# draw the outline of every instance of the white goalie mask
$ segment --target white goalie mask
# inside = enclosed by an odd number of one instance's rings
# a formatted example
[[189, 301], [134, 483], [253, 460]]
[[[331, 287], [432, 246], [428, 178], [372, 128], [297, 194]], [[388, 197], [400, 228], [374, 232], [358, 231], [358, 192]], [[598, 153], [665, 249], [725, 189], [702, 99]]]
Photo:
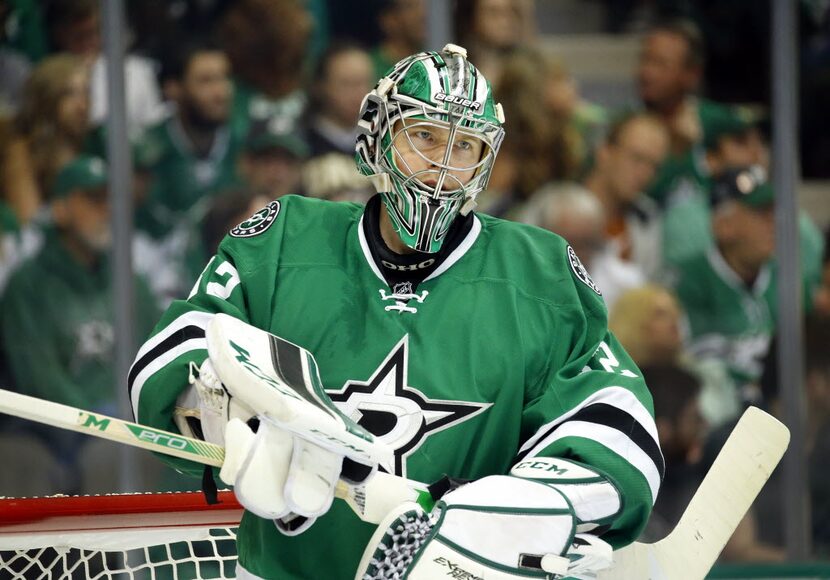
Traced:
[[504, 134], [502, 108], [494, 102], [489, 82], [466, 58], [466, 50], [447, 44], [441, 52], [423, 52], [400, 61], [365, 98], [361, 108], [356, 145], [356, 162], [361, 173], [370, 177], [383, 200], [396, 232], [407, 246], [419, 251], [433, 253], [439, 250], [451, 225], [459, 213], [464, 215], [473, 209], [476, 197], [486, 186]]

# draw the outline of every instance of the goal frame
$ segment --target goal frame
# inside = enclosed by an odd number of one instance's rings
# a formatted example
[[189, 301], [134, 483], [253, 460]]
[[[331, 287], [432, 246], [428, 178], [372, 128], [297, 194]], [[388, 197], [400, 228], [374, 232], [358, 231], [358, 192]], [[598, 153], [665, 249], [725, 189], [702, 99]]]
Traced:
[[129, 550], [160, 544], [208, 539], [211, 529], [237, 528], [244, 510], [231, 491], [219, 491], [217, 504], [208, 505], [201, 492], [144, 493], [83, 496], [58, 496], [35, 498], [0, 498], [0, 551], [13, 551], [46, 548], [64, 549], [75, 548], [100, 551], [115, 550]]

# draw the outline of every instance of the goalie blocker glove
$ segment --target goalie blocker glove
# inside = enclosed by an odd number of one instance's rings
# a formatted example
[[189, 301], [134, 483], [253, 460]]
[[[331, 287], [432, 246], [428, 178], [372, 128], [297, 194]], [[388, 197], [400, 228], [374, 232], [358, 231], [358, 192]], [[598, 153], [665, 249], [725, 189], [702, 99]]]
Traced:
[[273, 519], [281, 533], [293, 536], [304, 531], [331, 506], [338, 478], [352, 485], [362, 485], [375, 471], [378, 464], [388, 461], [389, 450], [347, 417], [341, 414], [323, 391], [313, 356], [301, 347], [227, 315], [217, 314], [209, 321], [207, 335], [209, 357], [196, 373], [190, 371], [192, 388], [178, 397], [177, 424], [183, 433], [225, 446], [225, 460], [219, 475], [226, 484], [233, 485], [239, 502], [259, 517]]
[[463, 486], [445, 495], [429, 515], [415, 503], [403, 504], [381, 523], [366, 548], [355, 576], [356, 580], [391, 580], [405, 577], [409, 580], [427, 580], [448, 576], [459, 578], [497, 580], [525, 580], [529, 577], [553, 579], [563, 577], [587, 579], [612, 564], [612, 547], [590, 531], [597, 532], [620, 512], [621, 502], [617, 489], [605, 476], [590, 468], [565, 459], [538, 457], [518, 463], [507, 476], [489, 476]]

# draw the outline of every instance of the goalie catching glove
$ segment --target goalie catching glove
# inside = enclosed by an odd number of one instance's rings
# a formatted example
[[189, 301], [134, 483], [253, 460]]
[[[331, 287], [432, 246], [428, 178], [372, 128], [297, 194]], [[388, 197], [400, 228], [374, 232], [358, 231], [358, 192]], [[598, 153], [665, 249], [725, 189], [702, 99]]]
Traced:
[[568, 460], [553, 458], [533, 458], [517, 464], [507, 476], [490, 476], [462, 486], [444, 496], [429, 515], [415, 503], [404, 504], [387, 517], [370, 540], [357, 571], [356, 580], [389, 580], [393, 579], [426, 580], [447, 576], [472, 580], [525, 580], [529, 578], [595, 578], [596, 573], [612, 564], [612, 547], [598, 537], [587, 532], [611, 520], [621, 509], [620, 496], [615, 486], [598, 472]]
[[[191, 369], [192, 389], [180, 397], [177, 423], [184, 434], [196, 435], [225, 446], [225, 459], [219, 478], [235, 488], [236, 497], [245, 508], [263, 518], [274, 519], [281, 532], [292, 535], [302, 532], [330, 508], [338, 478], [351, 485], [360, 485], [373, 475], [379, 463], [388, 465], [392, 458], [391, 450], [338, 410], [324, 391], [313, 356], [301, 347], [224, 314], [216, 314], [207, 327], [208, 357], [196, 376]], [[194, 412], [182, 409], [197, 409], [200, 421], [197, 429], [192, 428]]]

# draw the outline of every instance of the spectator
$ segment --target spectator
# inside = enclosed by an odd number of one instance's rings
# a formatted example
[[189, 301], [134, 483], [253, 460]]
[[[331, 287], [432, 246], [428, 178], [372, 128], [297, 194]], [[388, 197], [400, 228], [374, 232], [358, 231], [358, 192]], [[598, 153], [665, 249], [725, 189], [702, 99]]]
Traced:
[[568, 183], [560, 185], [550, 184], [544, 187], [532, 197], [526, 209], [524, 222], [539, 226], [554, 232], [565, 238], [583, 262], [591, 277], [602, 292], [607, 307], [611, 308], [620, 294], [626, 290], [640, 286], [645, 282], [643, 274], [635, 265], [624, 263], [609, 248], [604, 236], [605, 224], [605, 216], [602, 205], [592, 193], [578, 184]]
[[[15, 387], [23, 393], [85, 409], [114, 415], [116, 398], [114, 389], [117, 382], [112, 364], [114, 338], [108, 252], [110, 246], [109, 211], [105, 164], [100, 158], [81, 156], [65, 165], [57, 175], [53, 189], [52, 211], [54, 226], [47, 230], [44, 244], [39, 253], [27, 261], [12, 275], [0, 305], [0, 327], [7, 360]], [[144, 283], [136, 279], [137, 338], [147, 335], [157, 314], [154, 303]], [[49, 444], [64, 460], [71, 463], [82, 443], [60, 431]]]
[[710, 427], [714, 429], [736, 418], [741, 409], [737, 391], [723, 362], [711, 359], [699, 360], [687, 352], [684, 339], [683, 311], [675, 295], [667, 288], [654, 284], [648, 284], [622, 293], [609, 312], [609, 326], [639, 367], [667, 365], [677, 365], [695, 375], [702, 385], [699, 401], [700, 409]]
[[374, 81], [380, 79], [397, 62], [407, 56], [423, 50], [426, 39], [426, 13], [424, 0], [381, 0], [377, 18], [377, 24], [381, 37], [379, 43], [372, 49], [370, 54], [373, 62], [374, 70]]
[[306, 191], [310, 196], [331, 199], [341, 196], [344, 191], [355, 190], [366, 190], [361, 201], [365, 201], [374, 193], [368, 179], [358, 173], [354, 165], [354, 145], [357, 135], [356, 122], [364, 96], [370, 91], [376, 82], [373, 78], [372, 65], [368, 53], [355, 43], [337, 43], [330, 46], [320, 59], [312, 88], [310, 114], [307, 121], [307, 132], [311, 155], [304, 170]]
[[644, 37], [637, 76], [639, 96], [643, 106], [663, 120], [671, 136], [671, 154], [663, 164], [658, 175], [649, 192], [655, 199], [662, 201], [668, 188], [677, 177], [696, 173], [695, 159], [702, 155], [701, 146], [712, 128], [711, 123], [725, 114], [729, 110], [725, 106], [695, 95], [702, 77], [704, 65], [704, 47], [701, 33], [692, 22], [683, 20], [671, 20], [654, 25]]
[[707, 253], [691, 258], [678, 267], [677, 293], [688, 315], [691, 333], [691, 352], [702, 360], [712, 358], [725, 361], [744, 401], [758, 400], [757, 383], [775, 324], [775, 269], [772, 262], [775, 244], [774, 225], [774, 194], [758, 167], [727, 172], [712, 188], [712, 228], [716, 243]]
[[530, 0], [457, 0], [455, 4], [454, 19], [456, 29], [455, 36], [460, 45], [467, 47], [471, 59], [476, 62], [477, 66], [494, 87], [502, 86], [501, 72], [504, 66], [504, 59], [520, 46], [531, 44], [535, 37], [535, 24], [534, 3]]
[[540, 50], [528, 49], [515, 52], [505, 63], [502, 73], [502, 81], [496, 92], [504, 108], [505, 116], [513, 129], [505, 139], [486, 194], [480, 199], [483, 211], [503, 218], [518, 214], [523, 203], [543, 185], [551, 181], [576, 180], [583, 163], [585, 148], [580, 135], [569, 118], [560, 116], [560, 111], [549, 97], [547, 72], [560, 66]]
[[25, 85], [22, 106], [15, 118], [3, 148], [0, 164], [0, 186], [19, 223], [28, 224], [42, 208], [52, 187], [52, 183], [59, 168], [81, 152], [89, 133], [89, 80], [88, 69], [79, 58], [71, 55], [56, 55], [44, 59], [34, 70]]
[[137, 145], [138, 155], [151, 174], [147, 199], [139, 209], [138, 227], [157, 239], [169, 234], [186, 216], [198, 202], [219, 189], [233, 184], [236, 179], [235, 171], [240, 141], [231, 131], [229, 121], [232, 92], [229, 62], [224, 52], [212, 44], [195, 40], [185, 44], [179, 53], [170, 54], [162, 69], [165, 91], [175, 103], [175, 112], [162, 122], [149, 129]]
[[251, 126], [251, 131], [246, 140], [239, 164], [240, 174], [243, 180], [252, 191], [254, 195], [263, 196], [271, 200], [293, 193], [303, 192], [302, 177], [302, 164], [309, 154], [309, 148], [305, 141], [293, 133], [280, 133], [274, 125], [264, 120], [258, 120]]
[[315, 81], [311, 91], [310, 111], [307, 130], [312, 157], [335, 152], [353, 157], [355, 140], [357, 133], [355, 126], [363, 99], [376, 83], [377, 79], [373, 78], [372, 64], [368, 54], [359, 44], [347, 42], [333, 44], [324, 52], [319, 61], [314, 76]]
[[701, 157], [698, 171], [678, 177], [665, 193], [664, 208], [663, 252], [667, 266], [672, 267], [691, 257], [705, 252], [712, 244], [711, 222], [709, 198], [713, 182], [722, 176], [729, 169], [759, 163], [758, 149], [751, 146], [753, 128], [743, 118], [730, 112], [717, 116], [710, 125], [710, 130], [703, 144], [705, 152]]
[[625, 116], [613, 124], [606, 138], [596, 151], [594, 165], [584, 181], [585, 186], [596, 196], [603, 206], [606, 216], [605, 235], [610, 245], [610, 249], [617, 257], [626, 262], [636, 264], [648, 278], [655, 279], [661, 266], [660, 244], [662, 232], [658, 208], [654, 202], [644, 194], [668, 151], [668, 135], [662, 123], [655, 116], [640, 113]]
[[[678, 177], [666, 196], [663, 220], [663, 246], [664, 265], [669, 271], [688, 259], [706, 252], [714, 243], [711, 225], [710, 197], [713, 186], [723, 175], [738, 168], [755, 164], [768, 171], [768, 148], [760, 131], [735, 112], [724, 111], [710, 118], [710, 129], [702, 144], [706, 153], [699, 158], [698, 173]], [[823, 240], [820, 232], [807, 213], [801, 211], [798, 223], [801, 253], [801, 265], [811, 288], [816, 287], [821, 277], [820, 265], [823, 248]]]
[[[102, 125], [108, 115], [106, 59], [102, 49], [99, 0], [49, 0], [45, 13], [45, 22], [49, 39], [53, 49], [77, 55], [91, 65], [91, 93], [90, 122], [95, 126]], [[159, 121], [164, 113], [154, 65], [149, 59], [128, 53], [125, 57], [124, 64], [128, 131], [132, 137], [137, 137], [143, 129]]]
[[660, 445], [665, 461], [665, 474], [662, 486], [642, 539], [653, 541], [663, 538], [673, 529], [703, 478], [704, 473], [700, 464], [706, 423], [700, 411], [698, 400], [701, 388], [699, 381], [694, 375], [678, 366], [670, 364], [640, 368], [653, 396], [655, 419]]
[[231, 62], [234, 75], [234, 93], [232, 121], [235, 135], [247, 135], [252, 119], [278, 119], [280, 132], [296, 129], [306, 106], [306, 95], [302, 88], [302, 82], [307, 46], [312, 26], [311, 16], [302, 0], [237, 0], [229, 5], [219, 27], [222, 44]]

